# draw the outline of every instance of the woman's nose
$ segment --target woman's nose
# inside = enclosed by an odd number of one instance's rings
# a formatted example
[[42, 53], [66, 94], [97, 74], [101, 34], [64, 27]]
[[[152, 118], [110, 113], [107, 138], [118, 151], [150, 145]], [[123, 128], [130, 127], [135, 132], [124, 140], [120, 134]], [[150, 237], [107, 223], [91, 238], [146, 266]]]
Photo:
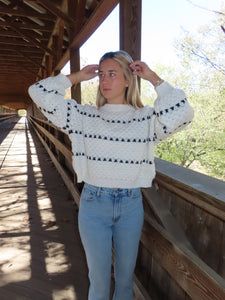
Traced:
[[102, 74], [104, 75], [101, 75], [100, 80], [102, 82], [106, 82], [108, 80], [108, 76], [107, 78], [106, 74]]

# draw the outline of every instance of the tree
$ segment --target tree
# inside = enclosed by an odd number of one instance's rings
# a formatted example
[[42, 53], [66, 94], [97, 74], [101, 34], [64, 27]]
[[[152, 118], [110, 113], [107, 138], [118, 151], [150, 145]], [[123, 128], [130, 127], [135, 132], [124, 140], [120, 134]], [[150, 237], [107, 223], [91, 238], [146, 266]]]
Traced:
[[[224, 38], [225, 40], [225, 29], [224, 24], [225, 8], [222, 8], [221, 11], [212, 11], [215, 13], [215, 17], [213, 21], [206, 25], [201, 27], [195, 35], [183, 30], [183, 38], [176, 43], [177, 48], [179, 51], [180, 56], [183, 61], [183, 64], [191, 59], [199, 64], [203, 64], [209, 70], [214, 69], [224, 75], [225, 75], [225, 65], [224, 61], [225, 47]], [[187, 0], [189, 2], [198, 7], [202, 9], [206, 9], [195, 4], [191, 1]]]
[[185, 130], [160, 143], [156, 149], [156, 155], [161, 158], [186, 167], [196, 169], [196, 166], [204, 169], [206, 174], [221, 178], [225, 178], [225, 130], [224, 126], [225, 112], [224, 94], [216, 93], [212, 91], [211, 94], [207, 93], [197, 94], [190, 95], [190, 99], [195, 111], [195, 117], [193, 123]]
[[184, 31], [181, 39], [176, 41], [176, 45], [183, 69], [182, 74], [179, 78], [173, 80], [186, 91], [193, 106], [195, 111], [195, 117], [192, 125], [185, 131], [179, 133], [167, 140], [161, 143], [156, 149], [156, 154], [160, 157], [183, 166], [193, 168], [199, 170], [199, 168], [209, 175], [215, 176], [219, 178], [225, 179], [225, 86], [224, 81], [225, 71], [225, 67], [223, 59], [225, 52], [224, 33], [220, 29], [221, 20], [220, 15], [209, 25], [200, 28], [198, 32], [194, 35]]

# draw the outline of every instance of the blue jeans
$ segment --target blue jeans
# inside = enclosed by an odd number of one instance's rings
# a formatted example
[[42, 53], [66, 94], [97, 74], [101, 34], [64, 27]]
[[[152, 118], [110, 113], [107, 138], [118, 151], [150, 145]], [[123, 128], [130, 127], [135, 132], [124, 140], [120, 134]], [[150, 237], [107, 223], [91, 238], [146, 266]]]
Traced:
[[143, 210], [142, 197], [140, 188], [127, 189], [107, 188], [100, 188], [85, 183], [81, 196], [78, 221], [80, 234], [86, 255], [89, 272], [89, 279], [90, 283], [88, 300], [108, 300], [110, 292], [112, 256], [112, 245], [114, 248], [114, 254], [115, 260], [114, 267], [115, 287], [113, 300], [133, 300], [133, 274], [136, 262], [144, 215]]

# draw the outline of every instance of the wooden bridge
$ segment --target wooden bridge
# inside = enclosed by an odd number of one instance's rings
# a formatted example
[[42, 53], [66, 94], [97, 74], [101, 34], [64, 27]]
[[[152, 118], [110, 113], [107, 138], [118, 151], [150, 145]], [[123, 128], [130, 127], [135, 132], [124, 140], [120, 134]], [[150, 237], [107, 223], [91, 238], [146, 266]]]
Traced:
[[[76, 176], [71, 165], [71, 147], [69, 138], [55, 127], [49, 124], [27, 95], [27, 87], [36, 80], [59, 73], [62, 67], [70, 60], [71, 71], [78, 69], [80, 64], [79, 48], [97, 28], [113, 9], [116, 5], [120, 5], [120, 48], [129, 51], [134, 58], [140, 58], [141, 0], [121, 1], [68, 0], [62, 1], [0, 0], [0, 167], [0, 300], [83, 300], [87, 299], [88, 280], [86, 262], [77, 227], [77, 215], [82, 184], [76, 184]], [[145, 212], [145, 219], [135, 273], [134, 291], [136, 300], [150, 299], [155, 300], [169, 299], [225, 300], [225, 183], [215, 179], [161, 160], [156, 159], [157, 176], [152, 189], [143, 189]], [[17, 109], [27, 109], [27, 118], [17, 116]], [[80, 100], [80, 86], [72, 90], [72, 95]]]

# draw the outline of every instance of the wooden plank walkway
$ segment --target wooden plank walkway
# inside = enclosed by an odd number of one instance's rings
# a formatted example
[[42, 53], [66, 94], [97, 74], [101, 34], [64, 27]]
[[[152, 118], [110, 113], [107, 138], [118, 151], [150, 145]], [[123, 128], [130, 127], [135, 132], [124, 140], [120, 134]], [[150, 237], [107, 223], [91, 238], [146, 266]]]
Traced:
[[78, 232], [77, 223], [77, 210], [68, 192], [45, 151], [35, 135], [29, 129], [25, 118], [15, 118], [0, 123], [0, 255], [0, 300], [87, 300], [87, 270], [85, 258]]

